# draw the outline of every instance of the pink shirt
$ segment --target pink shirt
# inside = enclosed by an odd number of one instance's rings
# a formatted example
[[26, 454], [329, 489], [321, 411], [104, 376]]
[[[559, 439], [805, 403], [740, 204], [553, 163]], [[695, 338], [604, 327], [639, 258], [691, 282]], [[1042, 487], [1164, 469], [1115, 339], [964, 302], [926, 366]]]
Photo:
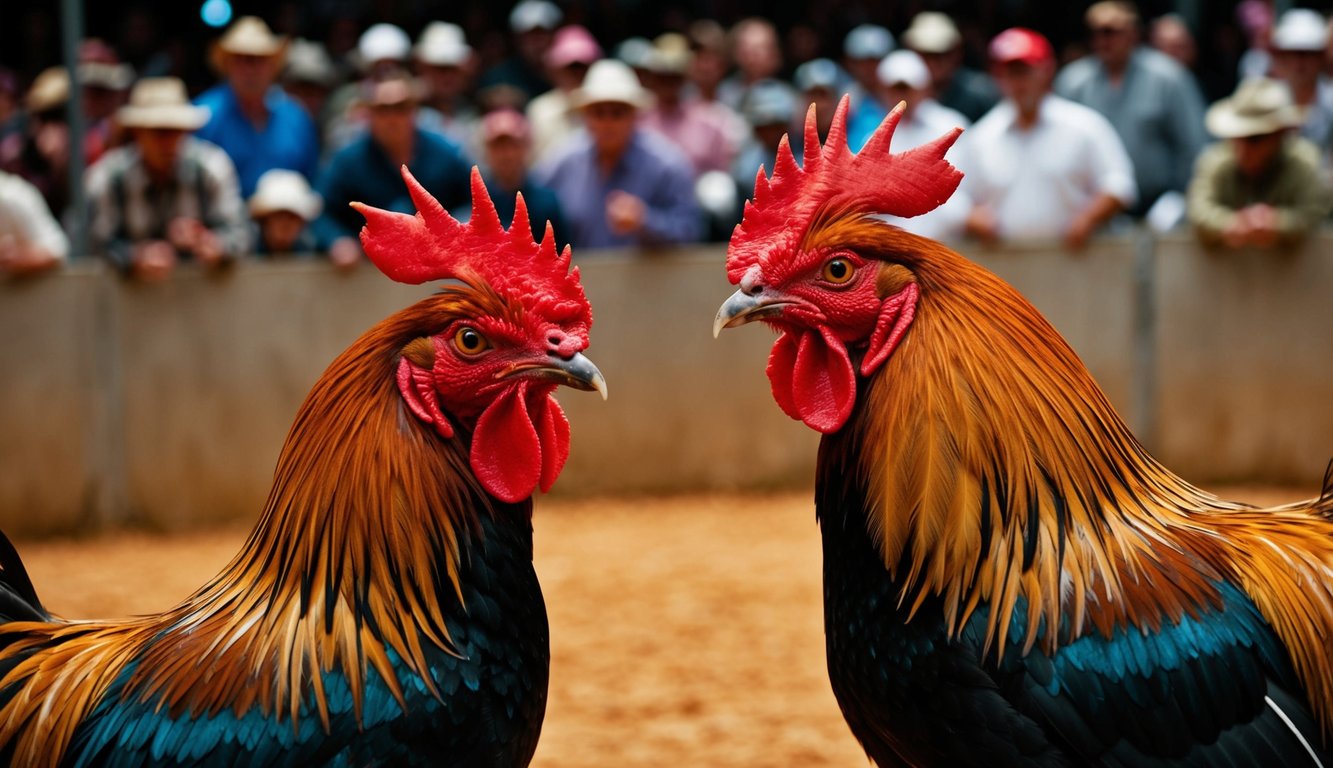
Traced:
[[691, 162], [695, 176], [710, 170], [729, 172], [736, 153], [736, 146], [731, 134], [725, 115], [712, 105], [697, 101], [686, 101], [679, 104], [678, 108], [670, 112], [664, 112], [658, 107], [653, 107], [642, 115], [640, 125], [661, 135], [680, 149]]

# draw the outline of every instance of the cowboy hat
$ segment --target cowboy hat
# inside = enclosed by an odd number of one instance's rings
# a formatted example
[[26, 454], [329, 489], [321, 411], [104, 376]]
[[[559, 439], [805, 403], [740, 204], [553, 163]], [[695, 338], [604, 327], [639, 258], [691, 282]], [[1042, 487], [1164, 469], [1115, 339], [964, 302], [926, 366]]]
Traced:
[[117, 111], [117, 121], [125, 128], [153, 128], [192, 131], [201, 127], [209, 120], [209, 110], [189, 104], [183, 80], [173, 77], [142, 78], [131, 90], [128, 104]]
[[640, 83], [638, 77], [628, 65], [616, 59], [602, 59], [592, 64], [585, 76], [582, 85], [572, 93], [572, 105], [576, 108], [581, 109], [591, 104], [610, 102], [627, 104], [638, 109], [644, 109], [652, 104], [652, 96]]
[[1295, 104], [1288, 88], [1284, 83], [1270, 78], [1260, 77], [1244, 79], [1232, 96], [1221, 100], [1210, 107], [1205, 116], [1205, 124], [1209, 131], [1218, 138], [1227, 139], [1269, 134], [1288, 128], [1299, 126], [1303, 121], [1302, 111]]

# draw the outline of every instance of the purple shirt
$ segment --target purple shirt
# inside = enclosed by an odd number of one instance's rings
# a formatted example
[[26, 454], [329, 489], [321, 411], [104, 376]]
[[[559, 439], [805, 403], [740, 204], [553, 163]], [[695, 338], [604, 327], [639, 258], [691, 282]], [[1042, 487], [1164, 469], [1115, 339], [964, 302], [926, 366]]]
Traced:
[[[690, 161], [665, 139], [642, 129], [636, 129], [621, 159], [606, 177], [598, 168], [591, 139], [582, 131], [557, 150], [554, 157], [534, 170], [534, 177], [537, 182], [554, 190], [565, 213], [568, 239], [576, 249], [679, 244], [699, 241], [703, 233], [702, 219], [695, 201]], [[609, 227], [605, 215], [607, 195], [614, 190], [623, 190], [643, 200], [647, 209], [643, 229], [636, 233], [614, 234]]]

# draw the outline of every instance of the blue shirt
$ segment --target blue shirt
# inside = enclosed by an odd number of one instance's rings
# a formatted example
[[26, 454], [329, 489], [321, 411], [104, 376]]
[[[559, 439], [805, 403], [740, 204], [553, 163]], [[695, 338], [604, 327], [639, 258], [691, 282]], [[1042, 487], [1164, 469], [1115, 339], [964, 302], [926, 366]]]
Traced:
[[[703, 236], [703, 222], [694, 196], [692, 168], [689, 159], [663, 138], [637, 128], [620, 160], [606, 177], [597, 166], [594, 146], [586, 133], [577, 134], [553, 159], [535, 170], [533, 176], [537, 182], [554, 190], [564, 212], [568, 227], [561, 237], [568, 237], [574, 248], [609, 248], [642, 245], [663, 245], [696, 242]], [[606, 197], [616, 189], [639, 197], [646, 206], [644, 226], [638, 233], [617, 234], [612, 232], [606, 220]]]
[[224, 82], [200, 95], [194, 103], [211, 110], [210, 120], [194, 134], [223, 148], [236, 166], [242, 196], [247, 198], [253, 193], [259, 177], [271, 168], [293, 169], [312, 180], [316, 174], [319, 155], [318, 133], [315, 124], [301, 105], [277, 87], [271, 88], [264, 98], [269, 118], [260, 130], [242, 113], [231, 86]]
[[[317, 189], [324, 201], [322, 213], [312, 224], [318, 246], [325, 250], [340, 237], [355, 237], [364, 223], [364, 217], [349, 206], [349, 202], [357, 201], [382, 209], [406, 213], [416, 212], [400, 170], [367, 133], [334, 154], [320, 175]], [[439, 135], [417, 128], [412, 158], [408, 164], [409, 171], [435, 197], [447, 211], [470, 202], [470, 162], [454, 143]]]

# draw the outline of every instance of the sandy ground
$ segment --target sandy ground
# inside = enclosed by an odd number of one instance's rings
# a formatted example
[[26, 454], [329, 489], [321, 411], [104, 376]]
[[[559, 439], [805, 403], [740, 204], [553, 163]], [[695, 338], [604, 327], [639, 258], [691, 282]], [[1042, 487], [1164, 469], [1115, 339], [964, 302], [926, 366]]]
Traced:
[[[865, 766], [866, 758], [846, 728], [827, 683], [823, 656], [819, 539], [809, 493], [759, 497], [689, 497], [659, 500], [538, 500], [536, 562], [550, 614], [553, 657], [548, 715], [534, 764], [537, 768], [667, 766]], [[218, 571], [239, 547], [247, 531], [238, 527], [169, 538], [143, 534], [117, 534], [86, 541], [17, 542], [46, 607], [69, 618], [106, 618], [166, 609]], [[1227, 498], [1270, 504], [1300, 499], [1314, 489], [1218, 489]]]

